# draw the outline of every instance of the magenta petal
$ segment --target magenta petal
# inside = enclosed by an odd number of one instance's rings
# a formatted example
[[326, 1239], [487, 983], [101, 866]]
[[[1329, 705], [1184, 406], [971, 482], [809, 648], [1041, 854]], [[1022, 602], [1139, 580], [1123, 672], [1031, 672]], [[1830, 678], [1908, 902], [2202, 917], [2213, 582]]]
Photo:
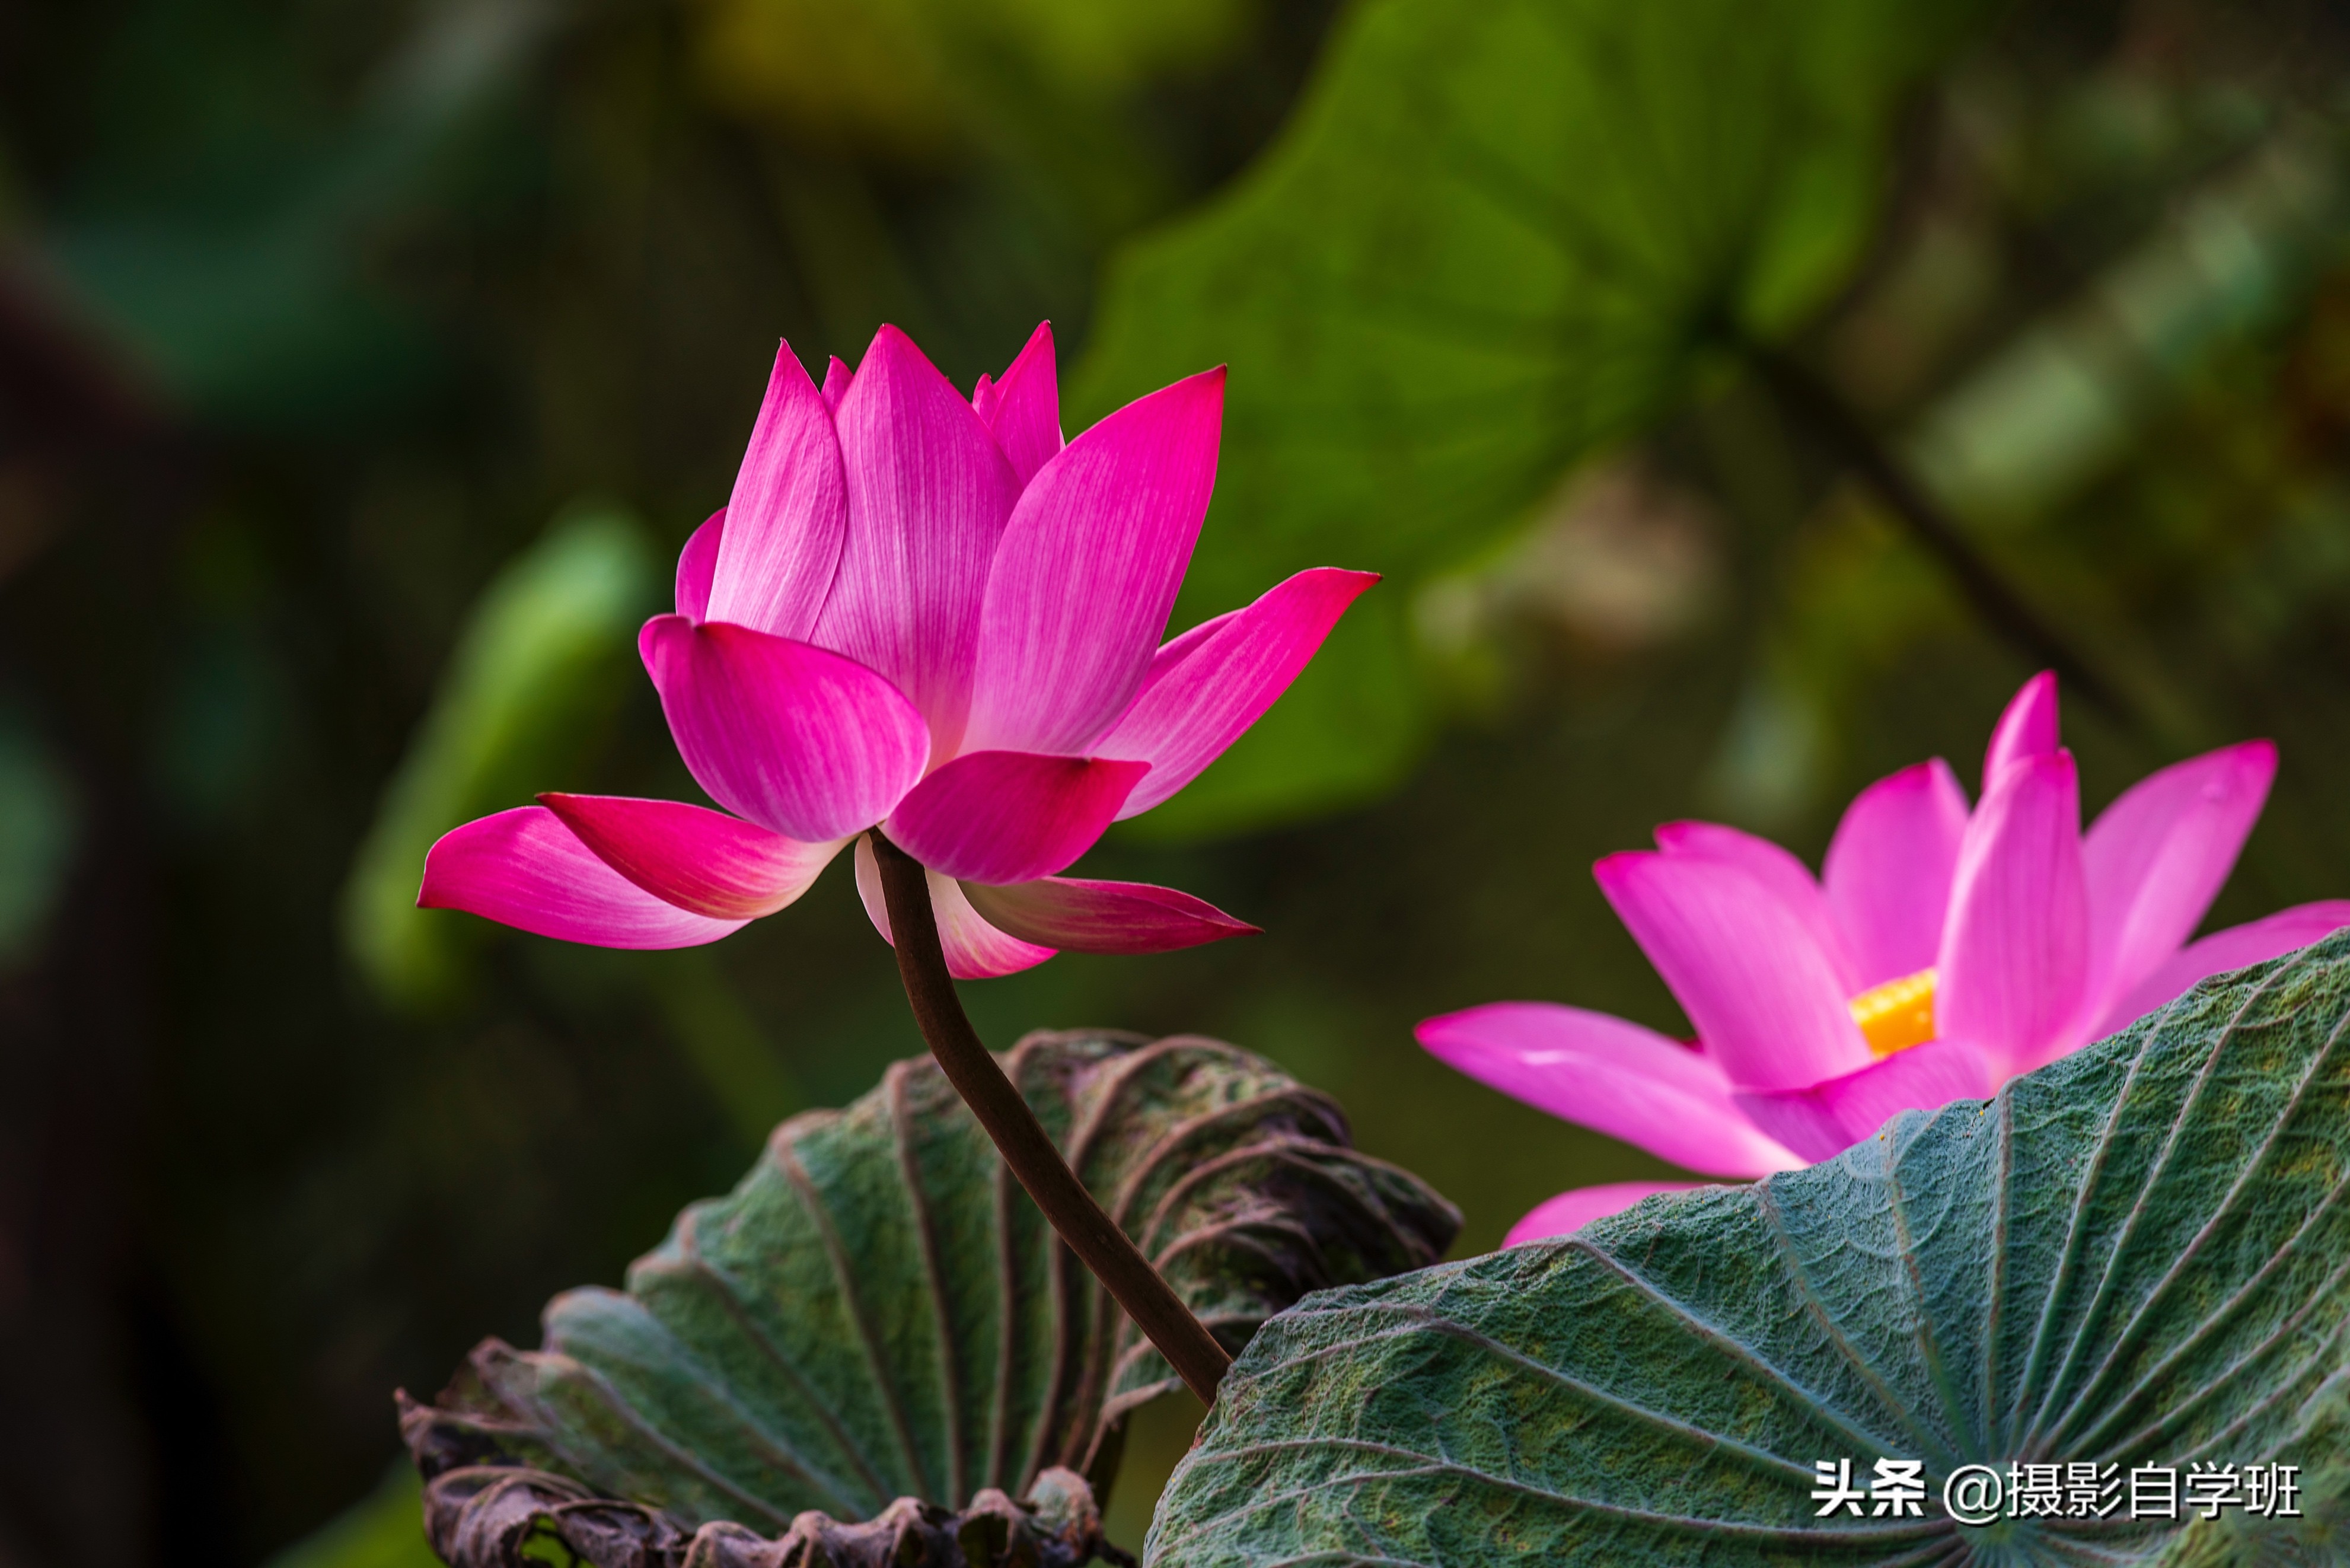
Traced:
[[1750, 874], [1720, 862], [1657, 853], [1629, 852], [1605, 857], [1594, 868], [1602, 890], [1687, 1012], [1707, 1051], [1736, 1088], [1797, 1089], [1856, 1069], [1872, 1060], [1831, 961], [1799, 918]]
[[998, 551], [981, 616], [967, 748], [1072, 753], [1085, 750], [1132, 703], [1152, 659], [1185, 572], [1212, 490], [1222, 401], [1222, 371], [1197, 375], [1138, 400], [1088, 428], [1040, 471], [1021, 495]]
[[2057, 683], [2054, 671], [2043, 671], [2028, 680], [2010, 701], [1994, 728], [1987, 751], [1981, 786], [1987, 795], [2002, 770], [2018, 759], [2052, 754], [2060, 747]]
[[2071, 1044], [2088, 971], [2087, 898], [2078, 826], [2077, 781], [2072, 756], [2063, 752], [2023, 756], [2008, 764], [1974, 814], [1963, 836], [1938, 963], [1937, 1026], [1940, 1037], [1973, 1044], [1987, 1052], [2000, 1078], [2026, 1070]]
[[1571, 1234], [1592, 1221], [1630, 1209], [1643, 1199], [1653, 1195], [1696, 1190], [1711, 1184], [1650, 1181], [1604, 1184], [1569, 1190], [1540, 1204], [1513, 1225], [1503, 1241], [1503, 1249]]
[[1938, 1040], [1900, 1051], [1853, 1074], [1802, 1090], [1736, 1095], [1736, 1103], [1751, 1119], [1804, 1158], [1814, 1161], [1825, 1159], [1870, 1137], [1897, 1114], [1912, 1109], [1930, 1111], [1957, 1101], [1987, 1098], [1998, 1085], [1984, 1053], [1961, 1043]]
[[1925, 970], [1936, 961], [1968, 810], [1963, 792], [1947, 763], [1938, 759], [1898, 771], [1863, 790], [1846, 810], [1827, 849], [1823, 872], [1825, 897], [1854, 963], [1856, 989], [1866, 989]]
[[722, 507], [695, 530], [681, 551], [675, 577], [675, 613], [692, 620], [704, 619], [724, 528], [725, 510]]
[[837, 578], [812, 641], [847, 655], [883, 675], [910, 698], [930, 726], [935, 755], [951, 755], [960, 748], [970, 703], [982, 601], [994, 556], [1021, 487], [981, 418], [902, 332], [882, 327], [836, 412], [847, 483], [847, 533]]
[[2276, 750], [2268, 741], [2254, 741], [2214, 752], [2160, 770], [2126, 790], [2099, 817], [2085, 836], [2083, 852], [2089, 902], [2091, 945], [2085, 1006], [2092, 1017], [2101, 1017], [2116, 998], [2129, 992], [2178, 950], [2200, 922], [2231, 868], [2263, 805], [2275, 770]]
[[[958, 981], [992, 978], [1029, 969], [1054, 956], [1055, 950], [1019, 940], [993, 927], [972, 908], [959, 883], [935, 871], [925, 871], [949, 971]], [[870, 838], [859, 837], [854, 857], [858, 889], [871, 923], [885, 940], [894, 942]]]
[[1025, 882], [1060, 871], [1095, 843], [1149, 766], [1143, 763], [999, 751], [966, 753], [931, 773], [900, 801], [884, 826], [890, 838], [925, 866], [955, 878], [1002, 885]]
[[[1137, 705], [1149, 692], [1207, 641], [1246, 610], [1232, 610], [1205, 620], [1161, 645], [1153, 655], [1137, 696]], [[1378, 574], [1355, 574], [1376, 583]], [[1270, 592], [1277, 594], [1287, 586], [1286, 582]]]
[[2350, 925], [2350, 900], [2324, 900], [2290, 908], [2253, 921], [2217, 931], [2182, 949], [2113, 1004], [2091, 1032], [2092, 1038], [2112, 1033], [2172, 1001], [2203, 980], [2284, 955]]
[[984, 376], [972, 402], [1024, 486], [1065, 446], [1059, 421], [1054, 342], [1049, 322], [1041, 323], [1001, 379], [990, 383]]
[[1293, 576], [1250, 605], [1175, 639], [1154, 659], [1139, 697], [1093, 749], [1099, 755], [1148, 761], [1153, 771], [1128, 800], [1119, 815], [1130, 818], [1172, 796], [1217, 758], [1272, 705], [1305, 666], [1345, 609], [1378, 577], [1377, 574], [1315, 567]]
[[853, 373], [846, 363], [836, 355], [829, 358], [827, 374], [821, 389], [821, 394], [827, 408], [835, 410], [853, 382]]
[[640, 651], [687, 768], [712, 796], [735, 813], [805, 844], [822, 844], [851, 835], [882, 817], [922, 775], [929, 746], [922, 722], [910, 704], [887, 680], [855, 661], [811, 645], [717, 621], [696, 624], [668, 615], [649, 620], [639, 636]]
[[1821, 888], [1800, 858], [1778, 845], [1727, 826], [1697, 821], [1682, 821], [1661, 825], [1654, 833], [1659, 848], [1668, 854], [1715, 860], [1742, 869], [1781, 900], [1804, 926], [1835, 970], [1840, 986], [1849, 993], [1863, 989]]
[[1415, 1033], [1432, 1055], [1478, 1081], [1547, 1113], [1607, 1134], [1691, 1169], [1727, 1176], [1757, 1176], [1795, 1168], [1803, 1162], [1754, 1127], [1736, 1107], [1720, 1068], [1698, 1052], [1625, 1020], [1562, 1004], [1503, 1002], [1426, 1020]]
[[463, 825], [442, 836], [428, 853], [418, 904], [421, 908], [459, 909], [543, 936], [608, 948], [667, 949], [705, 944], [728, 935], [747, 922], [740, 919], [713, 919], [679, 908], [637, 887], [598, 857], [547, 809], [536, 805], [515, 808]]
[[727, 505], [728, 524], [724, 530], [704, 616], [783, 637], [806, 639], [816, 626], [840, 561], [848, 516], [843, 458], [830, 410], [787, 344], [779, 349], [767, 390]]
[[1003, 887], [973, 882], [962, 889], [973, 909], [994, 928], [1025, 940], [1060, 950], [1114, 954], [1145, 954], [1174, 950], [1236, 936], [1261, 934], [1260, 929], [1232, 918], [1202, 900], [1175, 889], [1143, 884], [1048, 877]]
[[707, 808], [670, 801], [548, 793], [539, 798], [591, 852], [635, 885], [681, 908], [720, 919], [743, 919], [771, 914], [795, 901], [813, 882], [847, 840], [808, 845]]

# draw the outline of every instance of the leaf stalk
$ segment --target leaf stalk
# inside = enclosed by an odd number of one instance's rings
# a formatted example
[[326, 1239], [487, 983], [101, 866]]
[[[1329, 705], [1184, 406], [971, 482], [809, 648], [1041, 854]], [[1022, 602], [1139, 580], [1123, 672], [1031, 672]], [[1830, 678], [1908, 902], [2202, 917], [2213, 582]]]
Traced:
[[925, 869], [877, 829], [870, 834], [902, 982], [917, 1023], [942, 1071], [988, 1134], [1006, 1164], [1059, 1235], [1203, 1403], [1211, 1403], [1232, 1358], [1073, 1171], [1028, 1104], [980, 1040], [962, 1009], [946, 964]]
[[2145, 732], [2144, 718], [1977, 552], [1951, 517], [1932, 499], [1835, 391], [1798, 360], [1769, 346], [1747, 338], [1737, 345], [1778, 407], [1825, 456], [1859, 478], [1942, 565], [1990, 628], [2031, 659], [2056, 671], [2065, 687], [2116, 719]]

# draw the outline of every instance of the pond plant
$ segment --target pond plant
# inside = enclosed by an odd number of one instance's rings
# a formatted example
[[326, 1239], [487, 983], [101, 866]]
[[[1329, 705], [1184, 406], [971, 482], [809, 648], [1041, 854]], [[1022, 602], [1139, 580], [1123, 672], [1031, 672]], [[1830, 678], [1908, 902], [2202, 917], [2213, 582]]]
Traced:
[[[1246, 607], [1159, 643], [1213, 482], [1222, 376], [1191, 376], [1061, 441], [1048, 331], [968, 400], [888, 327], [853, 373], [837, 360], [821, 389], [783, 351], [731, 501], [685, 546], [673, 612], [647, 623], [639, 645], [689, 771], [724, 808], [560, 794], [453, 829], [431, 850], [420, 898], [567, 940], [632, 948], [707, 943], [789, 903], [846, 847], [933, 1057], [896, 1065], [855, 1106], [791, 1118], [731, 1195], [691, 1206], [619, 1290], [558, 1295], [536, 1351], [485, 1339], [432, 1404], [400, 1397], [432, 1547], [454, 1568], [1069, 1564], [1130, 1560], [1100, 1524], [1131, 1411], [1180, 1381], [1211, 1407], [1144, 1543], [1151, 1563], [2248, 1562], [2327, 1549], [2343, 1505], [2350, 1257], [2350, 965], [2349, 904], [2309, 905], [2188, 944], [2264, 802], [2275, 754], [2250, 742], [2154, 774], [2083, 833], [2051, 675], [2026, 683], [1995, 729], [1974, 809], [1939, 760], [1884, 779], [1853, 804], [1817, 880], [1787, 851], [1731, 828], [1687, 822], [1598, 867], [1600, 884], [1697, 1025], [1690, 1046], [1574, 1008], [1508, 1002], [1430, 1022], [1428, 1048], [1492, 1084], [1743, 1187], [1571, 1192], [1527, 1218], [1497, 1255], [1442, 1264], [1461, 1216], [1422, 1180], [1354, 1149], [1342, 1110], [1269, 1062], [1206, 1038], [1039, 1033], [993, 1055], [964, 1016], [954, 986], [1076, 950], [1162, 951], [1253, 929], [1176, 890], [1059, 877], [1113, 822], [1171, 796], [1280, 696], [1370, 575], [1305, 571]], [[2144, 1490], [2157, 1473], [2210, 1507], [2157, 1511]]]
[[[1975, 808], [1941, 758], [1908, 767], [1864, 789], [1842, 816], [1818, 877], [1784, 848], [1723, 825], [1680, 821], [1657, 829], [1657, 850], [1613, 854], [1593, 868], [1598, 884], [1698, 1030], [1687, 1045], [1617, 1018], [1552, 1002], [1498, 1002], [1425, 1021], [1419, 1037], [1437, 1057], [1503, 1092], [1699, 1171], [1754, 1178], [1829, 1158], [1864, 1139], [1896, 1114], [1974, 1098], [2168, 1003], [2201, 979], [2289, 952], [2350, 923], [2350, 900], [2313, 901], [2189, 941], [2227, 877], [2266, 799], [2277, 760], [2267, 742], [2246, 742], [2171, 765], [2130, 786], [2082, 834], [2075, 763], [2059, 742], [2055, 676], [2043, 672], [2019, 691], [1992, 732]], [[1620, 1183], [1568, 1191], [1535, 1208], [1511, 1230], [1509, 1243], [1559, 1234], [1681, 1183]]]

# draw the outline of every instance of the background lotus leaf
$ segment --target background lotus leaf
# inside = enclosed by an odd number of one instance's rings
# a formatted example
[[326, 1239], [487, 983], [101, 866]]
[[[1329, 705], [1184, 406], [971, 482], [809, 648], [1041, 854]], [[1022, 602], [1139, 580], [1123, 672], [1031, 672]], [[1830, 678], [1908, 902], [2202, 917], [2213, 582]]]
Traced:
[[1672, 0], [1630, 6], [1596, 0], [1515, 0], [1464, 10], [1443, 0], [1390, 0], [1360, 7], [1341, 28], [1284, 139], [1224, 195], [1179, 223], [1132, 245], [1112, 265], [1072, 401], [1085, 421], [1204, 364], [1232, 363], [1218, 497], [1175, 619], [1183, 626], [1243, 603], [1293, 569], [1324, 563], [1380, 570], [1396, 580], [1357, 609], [1282, 705], [1143, 831], [1176, 835], [1226, 831], [1367, 797], [1393, 783], [1414, 755], [1429, 715], [1410, 652], [1410, 596], [1425, 579], [1494, 548], [1574, 463], [1678, 401], [1725, 337], [1782, 334], [1843, 281], [1871, 228], [1884, 171], [1885, 134], [1900, 93], [1954, 39], [1971, 5], [1861, 0]]

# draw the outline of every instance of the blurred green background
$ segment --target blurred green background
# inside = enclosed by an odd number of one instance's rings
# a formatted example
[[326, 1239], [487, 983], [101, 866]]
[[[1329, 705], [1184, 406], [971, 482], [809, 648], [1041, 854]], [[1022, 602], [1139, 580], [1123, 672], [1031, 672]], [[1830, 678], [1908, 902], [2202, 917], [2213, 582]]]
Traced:
[[[1586, 876], [1590, 860], [1690, 814], [1767, 830], [1814, 859], [1851, 792], [1899, 764], [1942, 753], [1971, 782], [1992, 716], [2024, 675], [2059, 662], [2092, 808], [2156, 764], [2252, 733], [2281, 742], [2278, 788], [2214, 921], [2349, 891], [2350, 321], [2350, 23], [2325, 0], [2106, 0], [2008, 9], [1946, 1], [871, 0], [87, 0], [0, 7], [0, 1564], [28, 1568], [262, 1563], [371, 1493], [396, 1453], [390, 1390], [432, 1391], [481, 1334], [529, 1342], [548, 1293], [618, 1276], [685, 1201], [731, 1184], [780, 1116], [850, 1098], [920, 1043], [845, 874], [714, 949], [659, 955], [579, 950], [410, 908], [423, 849], [445, 826], [550, 787], [693, 797], [631, 649], [686, 534], [724, 499], [778, 335], [817, 368], [895, 321], [964, 386], [1054, 320], [1070, 429], [1180, 373], [1232, 364], [1224, 466], [1179, 627], [1318, 563], [1386, 572], [1283, 707], [1187, 794], [1107, 841], [1085, 868], [1184, 887], [1266, 928], [1263, 937], [1157, 959], [1070, 958], [966, 992], [989, 1039], [1076, 1023], [1212, 1033], [1272, 1055], [1346, 1102], [1365, 1147], [1422, 1172], [1466, 1210], [1465, 1254], [1557, 1189], [1666, 1168], [1450, 1075], [1411, 1043], [1418, 1018], [1490, 999], [1550, 997], [1683, 1026]], [[414, 1512], [398, 1480], [287, 1564], [413, 1562]], [[1112, 1523], [1131, 1546], [1196, 1407], [1149, 1414]], [[1877, 461], [1909, 477], [1914, 505], [1854, 477]]]

